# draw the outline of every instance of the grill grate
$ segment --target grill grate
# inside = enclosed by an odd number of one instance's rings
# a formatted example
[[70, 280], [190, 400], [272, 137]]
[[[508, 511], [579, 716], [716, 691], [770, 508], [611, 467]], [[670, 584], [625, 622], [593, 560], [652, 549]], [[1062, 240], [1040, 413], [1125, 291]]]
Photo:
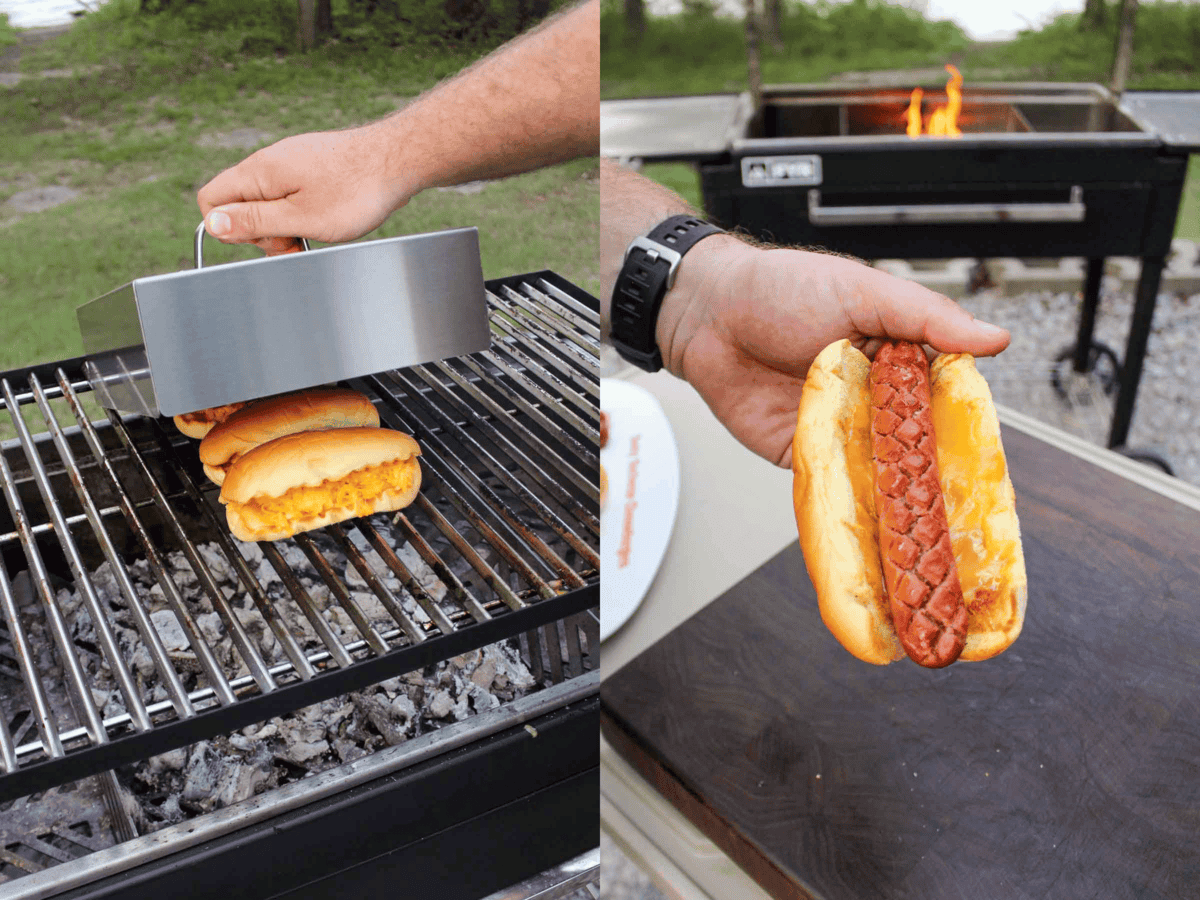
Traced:
[[[4, 412], [17, 436], [0, 446], [0, 613], [0, 800], [23, 796], [291, 711], [504, 639], [518, 637], [535, 678], [556, 682], [598, 667], [599, 639], [593, 610], [599, 601], [598, 434], [598, 302], [551, 272], [487, 282], [494, 341], [490, 350], [467, 357], [355, 379], [348, 383], [372, 397], [385, 426], [412, 433], [422, 447], [423, 488], [415, 503], [400, 513], [375, 515], [275, 543], [243, 544], [229, 535], [214, 488], [200, 470], [195, 443], [176, 433], [169, 420], [87, 411], [90, 389], [79, 359], [0, 374]], [[189, 566], [204, 599], [190, 599], [176, 581]], [[234, 572], [240, 590], [222, 589], [217, 573]], [[100, 690], [94, 674], [102, 670], [112, 691]]]

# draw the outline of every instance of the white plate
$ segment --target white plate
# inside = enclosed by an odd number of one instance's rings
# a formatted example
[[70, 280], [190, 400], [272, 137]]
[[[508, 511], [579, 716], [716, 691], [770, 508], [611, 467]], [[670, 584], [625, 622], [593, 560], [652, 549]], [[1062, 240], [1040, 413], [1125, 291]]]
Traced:
[[600, 637], [602, 642], [626, 623], [642, 603], [666, 553], [677, 512], [680, 486], [679, 458], [671, 426], [656, 398], [645, 389], [621, 380], [601, 379], [601, 405], [608, 418], [608, 442], [600, 453], [608, 481], [607, 496], [601, 515], [601, 592]]

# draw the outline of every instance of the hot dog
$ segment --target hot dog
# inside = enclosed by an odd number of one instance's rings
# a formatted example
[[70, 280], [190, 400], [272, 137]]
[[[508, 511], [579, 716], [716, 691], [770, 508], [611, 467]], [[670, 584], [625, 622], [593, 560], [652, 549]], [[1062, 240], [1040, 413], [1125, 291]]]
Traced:
[[793, 442], [793, 499], [804, 557], [826, 626], [850, 653], [865, 661], [884, 665], [906, 655], [925, 667], [942, 667], [956, 660], [985, 660], [1006, 650], [1021, 632], [1028, 589], [1015, 502], [990, 391], [968, 354], [941, 355], [930, 368], [919, 345], [885, 344], [872, 363], [846, 340], [825, 348], [808, 371]]

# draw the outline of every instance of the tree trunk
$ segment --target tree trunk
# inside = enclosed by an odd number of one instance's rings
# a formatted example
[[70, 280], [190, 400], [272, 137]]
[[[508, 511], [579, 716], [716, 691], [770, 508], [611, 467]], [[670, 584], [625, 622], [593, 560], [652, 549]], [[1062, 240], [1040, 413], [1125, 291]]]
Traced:
[[1110, 90], [1118, 97], [1124, 92], [1131, 64], [1135, 23], [1139, 0], [1121, 0], [1117, 41], [1110, 85]]
[[1084, 10], [1080, 22], [1081, 31], [1099, 31], [1106, 25], [1107, 11], [1105, 0], [1085, 0]]
[[333, 31], [332, 0], [317, 0], [316, 17], [316, 31], [317, 35], [323, 38], [327, 38], [332, 37]]
[[624, 0], [624, 10], [626, 39], [632, 43], [639, 43], [644, 34], [645, 30], [645, 15], [644, 0]]
[[317, 0], [298, 0], [298, 44], [300, 52], [306, 52], [312, 49], [316, 43], [316, 6]]
[[784, 43], [782, 37], [782, 25], [783, 7], [782, 0], [764, 0], [764, 24], [765, 38], [775, 51], [782, 52], [784, 48]]
[[752, 103], [754, 117], [759, 116], [762, 106], [762, 82], [760, 60], [760, 28], [756, 0], [745, 0], [745, 24], [749, 87]]

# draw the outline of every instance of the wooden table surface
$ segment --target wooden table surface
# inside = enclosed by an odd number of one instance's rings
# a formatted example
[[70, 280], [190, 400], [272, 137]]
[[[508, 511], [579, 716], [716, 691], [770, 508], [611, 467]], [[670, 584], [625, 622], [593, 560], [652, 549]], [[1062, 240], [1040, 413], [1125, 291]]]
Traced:
[[[1011, 649], [994, 660], [926, 671], [905, 660], [883, 668], [861, 663], [843, 650], [823, 627], [798, 546], [788, 548], [607, 679], [602, 688], [604, 734], [627, 760], [774, 896], [828, 898], [1179, 898], [1200, 892], [1200, 512], [1007, 426], [1003, 436], [1016, 491], [1031, 589], [1023, 634]], [[715, 528], [737, 528], [737, 522], [713, 522]]]

